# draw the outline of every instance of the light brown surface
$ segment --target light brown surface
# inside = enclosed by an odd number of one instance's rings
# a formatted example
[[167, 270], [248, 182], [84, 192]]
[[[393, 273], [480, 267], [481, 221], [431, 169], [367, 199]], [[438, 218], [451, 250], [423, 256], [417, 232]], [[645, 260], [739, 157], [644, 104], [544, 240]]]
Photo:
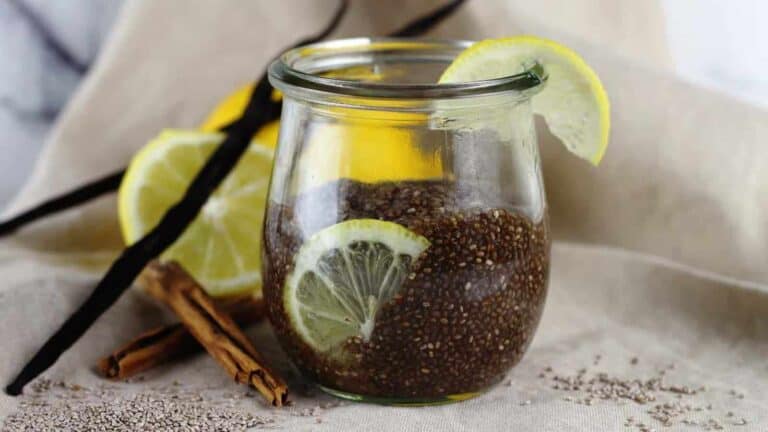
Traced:
[[[598, 170], [570, 156], [541, 128], [545, 173], [555, 235], [550, 296], [541, 326], [529, 353], [510, 376], [512, 386], [499, 386], [481, 398], [451, 406], [413, 410], [352, 404], [327, 410], [320, 425], [311, 417], [290, 415], [328, 398], [297, 396], [296, 407], [282, 415], [277, 424], [288, 430], [425, 430], [542, 430], [546, 431], [621, 430], [626, 417], [647, 418], [648, 405], [600, 403], [587, 407], [562, 400], [565, 395], [535, 377], [544, 365], [565, 369], [590, 365], [595, 354], [603, 355], [601, 368], [630, 377], [675, 362], [671, 382], [710, 387], [695, 403], [712, 403], [721, 419], [728, 410], [748, 419], [750, 424], [733, 430], [768, 430], [768, 371], [765, 360], [768, 356], [768, 172], [761, 168], [768, 158], [768, 113], [681, 82], [668, 74], [656, 2], [617, 2], [612, 0], [548, 1], [532, 7], [527, 1], [475, 1], [437, 30], [434, 36], [472, 38], [528, 33], [556, 37], [581, 52], [603, 78], [613, 103], [612, 145]], [[60, 120], [16, 209], [125, 164], [131, 154], [162, 127], [190, 127], [198, 123], [215, 100], [262, 71], [268, 58], [288, 43], [319, 28], [333, 9], [328, 1], [237, 2], [237, 7], [220, 2], [156, 1], [130, 2], [99, 63]], [[86, 294], [119, 245], [113, 198], [105, 200], [35, 227], [0, 243], [0, 317], [0, 380], [7, 380]], [[104, 351], [101, 340], [122, 340], [167, 318], [139, 292], [130, 292], [50, 371], [50, 375], [89, 385], [99, 381], [89, 368]], [[338, 36], [382, 34], [440, 2], [370, 2], [356, 2]], [[203, 356], [172, 368], [158, 370], [132, 389], [180, 380], [191, 386], [232, 385], [211, 360]], [[0, 417], [15, 408], [15, 400], [0, 395]], [[744, 400], [728, 395], [731, 390], [746, 394]], [[635, 355], [641, 360], [635, 367], [628, 360]], [[269, 338], [264, 327], [255, 336]], [[680, 425], [665, 430], [692, 430]], [[581, 17], [573, 24], [562, 17]]]

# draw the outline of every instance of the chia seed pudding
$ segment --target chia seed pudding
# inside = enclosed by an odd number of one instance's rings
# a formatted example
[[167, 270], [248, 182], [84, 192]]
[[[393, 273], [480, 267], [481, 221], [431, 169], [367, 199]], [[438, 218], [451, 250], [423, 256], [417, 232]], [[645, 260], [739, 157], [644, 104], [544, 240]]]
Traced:
[[[307, 191], [282, 204], [269, 202], [263, 238], [264, 290], [270, 320], [283, 347], [303, 373], [327, 389], [372, 398], [411, 400], [437, 400], [453, 395], [479, 392], [500, 381], [509, 368], [518, 363], [531, 341], [541, 315], [547, 291], [550, 241], [546, 216], [536, 222], [520, 213], [504, 209], [466, 206], [469, 195], [476, 203], [480, 187], [470, 189], [445, 180], [397, 182], [371, 184], [341, 179]], [[315, 232], [342, 221], [367, 218], [384, 220], [399, 224], [429, 240], [430, 246], [411, 265], [410, 272], [393, 298], [378, 309], [370, 338], [367, 342], [358, 337], [349, 337], [341, 348], [347, 355], [342, 358], [318, 352], [306, 343], [292, 326], [282, 301], [286, 277], [292, 272], [295, 256], [304, 242]]]

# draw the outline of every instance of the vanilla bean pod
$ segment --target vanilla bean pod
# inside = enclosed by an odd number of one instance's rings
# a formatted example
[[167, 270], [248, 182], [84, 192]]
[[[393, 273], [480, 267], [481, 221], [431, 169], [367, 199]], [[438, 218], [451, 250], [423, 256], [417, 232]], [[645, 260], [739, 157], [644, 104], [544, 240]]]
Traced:
[[[61, 355], [79, 339], [98, 317], [108, 309], [132, 283], [148, 262], [161, 253], [177, 239], [194, 219], [211, 194], [237, 163], [240, 157], [247, 149], [252, 135], [275, 114], [269, 110], [275, 107], [269, 103], [273, 89], [269, 83], [265, 72], [260, 78], [241, 117], [227, 133], [226, 137], [210, 157], [187, 189], [182, 199], [168, 210], [155, 228], [134, 244], [126, 248], [114, 262], [86, 300], [43, 345], [5, 390], [8, 395], [19, 395], [25, 385], [51, 366]], [[346, 2], [342, 2], [329, 26], [316, 36], [300, 41], [295, 47], [323, 39], [335, 29], [346, 10]]]
[[[13, 233], [17, 230], [29, 224], [46, 217], [78, 206], [101, 196], [117, 191], [127, 168], [123, 168], [118, 171], [114, 172], [96, 180], [87, 183], [53, 198], [47, 200], [4, 221], [0, 222], [0, 238]], [[276, 101], [270, 100], [270, 107], [268, 111], [271, 115], [269, 121], [279, 119], [283, 101]], [[220, 130], [227, 133], [233, 126], [234, 122], [223, 126]]]
[[52, 214], [74, 207], [98, 197], [116, 190], [119, 186], [125, 171], [123, 168], [122, 170], [109, 174], [101, 178], [39, 204], [7, 220], [0, 223], [0, 237], [10, 234], [27, 224]]
[[[43, 202], [32, 208], [20, 214], [0, 223], [0, 237], [11, 234], [21, 227], [50, 215], [72, 208], [103, 195], [117, 190], [126, 168], [97, 180], [87, 183], [61, 195]], [[433, 28], [455, 12], [455, 11], [465, 0], [454, 0], [423, 17], [417, 19], [389, 35], [394, 37], [420, 36]], [[269, 101], [273, 106], [270, 112], [277, 113], [269, 120], [275, 120], [279, 119], [282, 101], [274, 101]], [[233, 127], [234, 122], [221, 127], [221, 131], [226, 132]]]
[[455, 12], [464, 2], [464, 0], [454, 0], [424, 16], [412, 21], [399, 30], [390, 34], [391, 37], [413, 37], [422, 35], [439, 24]]
[[[280, 104], [271, 100], [272, 88], [264, 73], [254, 89], [246, 109], [240, 118], [226, 127], [227, 136], [194, 179], [181, 200], [167, 211], [157, 226], [140, 240], [124, 250], [94, 289], [92, 293], [80, 307], [40, 349], [15, 378], [5, 389], [8, 395], [19, 395], [25, 385], [51, 366], [66, 350], [74, 344], [99, 316], [103, 314], [131, 284], [147, 263], [166, 249], [183, 233], [221, 181], [226, 177], [248, 146], [251, 137], [259, 127], [280, 115]], [[462, 4], [464, 0], [455, 0], [425, 16], [417, 19], [396, 32], [391, 36], [419, 36], [440, 23]], [[323, 39], [335, 29], [346, 11], [348, 1], [342, 1], [329, 25], [319, 35], [299, 41], [295, 47]], [[48, 206], [46, 212], [37, 212], [15, 224], [9, 232], [37, 219], [72, 206], [69, 202], [60, 202]], [[83, 202], [98, 195], [91, 196], [93, 184], [89, 184], [65, 195], [78, 195]], [[103, 186], [117, 187], [121, 172], [109, 177], [117, 184], [109, 183]], [[79, 196], [79, 190], [87, 190]], [[37, 207], [46, 207], [47, 202]]]

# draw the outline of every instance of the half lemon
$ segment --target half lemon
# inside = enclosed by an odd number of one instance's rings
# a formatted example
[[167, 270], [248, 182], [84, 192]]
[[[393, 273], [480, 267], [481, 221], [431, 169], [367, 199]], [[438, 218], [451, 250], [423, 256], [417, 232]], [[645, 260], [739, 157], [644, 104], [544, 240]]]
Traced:
[[[210, 295], [217, 297], [260, 293], [261, 283], [260, 243], [263, 218], [274, 150], [254, 140], [234, 169], [217, 189], [192, 223], [173, 245], [165, 251], [161, 257], [178, 261], [199, 281]], [[156, 226], [167, 210], [181, 199], [189, 184], [211, 154], [224, 139], [224, 134], [176, 130], [166, 130], [150, 142], [135, 155], [120, 186], [118, 197], [118, 214], [123, 236], [127, 244], [135, 242]]]

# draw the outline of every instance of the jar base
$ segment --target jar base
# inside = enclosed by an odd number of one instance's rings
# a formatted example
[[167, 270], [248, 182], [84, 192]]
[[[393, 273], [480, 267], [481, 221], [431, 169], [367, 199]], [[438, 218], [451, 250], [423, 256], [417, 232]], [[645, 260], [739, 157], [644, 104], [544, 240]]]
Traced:
[[362, 395], [339, 390], [331, 388], [318, 384], [317, 386], [324, 392], [332, 396], [342, 399], [356, 402], [382, 405], [406, 407], [435, 406], [456, 403], [471, 399], [482, 395], [486, 390], [437, 397], [417, 398], [419, 397], [409, 398], [386, 397]]

